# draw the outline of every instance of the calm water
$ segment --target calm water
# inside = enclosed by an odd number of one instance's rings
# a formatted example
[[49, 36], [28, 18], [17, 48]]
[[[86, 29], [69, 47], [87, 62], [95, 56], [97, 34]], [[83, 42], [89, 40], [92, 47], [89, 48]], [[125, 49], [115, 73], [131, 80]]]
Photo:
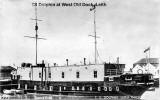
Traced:
[[[23, 100], [136, 100], [139, 98], [137, 97], [122, 96], [108, 97], [98, 97], [92, 98], [94, 97], [90, 98], [92, 97], [83, 97], [67, 96], [59, 96], [51, 95], [35, 94], [30, 94], [20, 95], [16, 95], [10, 96], [12, 95], [8, 95], [2, 94], [4, 95], [1, 95], [0, 99], [5, 100], [18, 100], [16, 99]], [[160, 100], [160, 88], [156, 88], [158, 89], [155, 89], [155, 91], [147, 91], [143, 94], [139, 100]]]
[[146, 91], [141, 97], [142, 100], [160, 100], [160, 88], [156, 88], [158, 89], [155, 89], [155, 91]]

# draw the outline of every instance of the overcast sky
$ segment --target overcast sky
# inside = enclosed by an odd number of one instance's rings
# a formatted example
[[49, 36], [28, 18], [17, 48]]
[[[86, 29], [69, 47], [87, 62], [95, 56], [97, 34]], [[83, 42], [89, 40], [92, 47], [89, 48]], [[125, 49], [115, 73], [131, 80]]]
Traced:
[[[142, 52], [148, 47], [151, 46], [151, 57], [160, 58], [160, 1], [158, 0], [93, 0], [99, 2], [104, 2], [108, 5], [104, 7], [96, 7], [96, 15], [97, 35], [101, 37], [98, 40], [99, 62], [116, 62], [116, 57], [120, 57], [120, 62], [127, 64], [127, 67], [132, 67], [132, 64], [146, 55]], [[39, 27], [38, 32], [39, 36], [48, 39], [46, 40], [38, 40], [38, 62], [44, 60], [52, 65], [56, 62], [60, 65], [65, 65], [65, 59], [68, 58], [70, 64], [80, 64], [83, 60], [84, 57], [87, 58], [87, 62], [94, 62], [94, 38], [87, 36], [94, 34], [93, 27], [93, 12], [89, 11], [90, 7], [50, 7], [38, 6], [38, 18], [44, 20], [38, 23]], [[26, 38], [23, 36], [35, 36], [35, 31], [34, 29], [35, 21], [29, 19], [36, 17], [33, 5], [32, 7], [32, 2], [37, 0], [1, 0], [0, 5], [0, 65], [11, 65], [15, 64], [18, 66], [23, 62], [29, 62], [35, 64], [35, 39]], [[58, 2], [88, 2], [91, 0], [39, 0], [39, 2], [53, 2], [51, 3]]]

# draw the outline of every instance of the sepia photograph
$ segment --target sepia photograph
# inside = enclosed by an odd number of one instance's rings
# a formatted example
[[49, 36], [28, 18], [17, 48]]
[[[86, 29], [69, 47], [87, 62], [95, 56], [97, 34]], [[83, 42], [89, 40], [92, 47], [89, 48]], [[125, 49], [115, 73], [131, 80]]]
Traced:
[[160, 96], [159, 80], [160, 76], [160, 1], [158, 0], [0, 0], [0, 99], [5, 100], [87, 100], [159, 100]]

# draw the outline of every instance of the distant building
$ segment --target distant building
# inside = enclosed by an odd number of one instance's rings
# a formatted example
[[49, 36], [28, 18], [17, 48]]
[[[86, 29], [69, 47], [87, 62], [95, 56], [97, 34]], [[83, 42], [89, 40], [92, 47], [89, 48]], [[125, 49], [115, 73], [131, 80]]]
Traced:
[[156, 78], [160, 77], [160, 72], [159, 59], [157, 58], [143, 58], [141, 59], [135, 63], [133, 64], [133, 68], [131, 69], [132, 73], [149, 73], [153, 74], [155, 78]]
[[4, 92], [2, 91], [6, 89], [7, 89], [11, 90], [9, 89], [14, 89], [18, 88], [18, 83], [20, 76], [18, 75], [14, 75], [12, 74], [16, 72], [16, 69], [10, 66], [0, 66], [0, 93]]
[[9, 79], [11, 79], [11, 72], [15, 70], [16, 70], [16, 69], [10, 66], [0, 66], [0, 80]]

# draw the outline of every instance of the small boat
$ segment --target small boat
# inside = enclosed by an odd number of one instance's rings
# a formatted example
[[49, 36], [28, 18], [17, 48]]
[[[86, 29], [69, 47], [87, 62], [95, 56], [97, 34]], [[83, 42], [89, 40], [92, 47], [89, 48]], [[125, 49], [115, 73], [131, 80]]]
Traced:
[[15, 89], [11, 89], [11, 90], [4, 89], [3, 92], [4, 94], [11, 95], [15, 95], [16, 93]]
[[2, 91], [4, 92], [2, 93], [10, 95], [20, 94], [24, 94], [24, 90], [18, 89], [14, 89], [8, 90], [6, 89]]
[[10, 66], [0, 66], [0, 93], [3, 93], [3, 90], [6, 90], [4, 89], [9, 90], [13, 88], [17, 88], [18, 86], [18, 81], [20, 77], [20, 76], [10, 74], [12, 73], [10, 72], [14, 72], [16, 69]]
[[24, 90], [20, 89], [17, 89], [15, 90], [16, 94], [24, 94]]

